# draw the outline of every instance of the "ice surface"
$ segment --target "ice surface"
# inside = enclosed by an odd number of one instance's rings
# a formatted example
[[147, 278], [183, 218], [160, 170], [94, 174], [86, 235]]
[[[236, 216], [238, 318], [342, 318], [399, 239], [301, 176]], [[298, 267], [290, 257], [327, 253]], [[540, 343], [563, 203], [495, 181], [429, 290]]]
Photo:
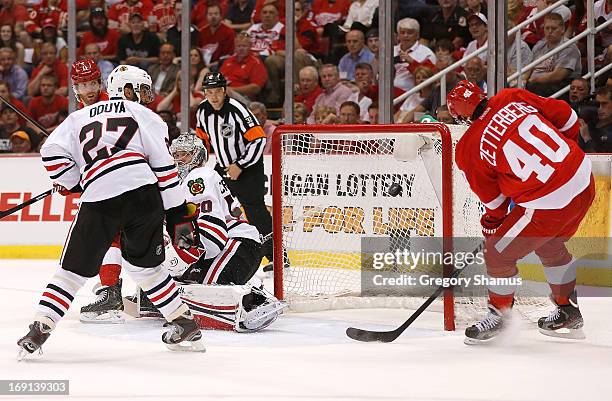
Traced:
[[[497, 346], [472, 347], [464, 346], [462, 334], [441, 332], [442, 321], [440, 313], [426, 313], [393, 344], [356, 343], [344, 335], [347, 326], [370, 328], [392, 328], [404, 321], [411, 310], [349, 310], [284, 315], [265, 332], [250, 334], [206, 331], [204, 337], [208, 352], [203, 354], [170, 352], [160, 342], [161, 321], [127, 318], [126, 325], [85, 325], [78, 322], [78, 308], [94, 299], [90, 291], [96, 279], [91, 280], [76, 298], [70, 312], [44, 346], [42, 359], [16, 362], [16, 340], [26, 332], [41, 291], [57, 265], [57, 261], [15, 260], [0, 260], [0, 379], [70, 379], [70, 400], [260, 400], [492, 400], [507, 401], [530, 400], [612, 400], [612, 298], [581, 298], [587, 339], [581, 342], [543, 337], [533, 326], [519, 327], [509, 340]], [[63, 399], [59, 396], [23, 396], [11, 399]], [[134, 284], [127, 282], [123, 295], [129, 294]]]

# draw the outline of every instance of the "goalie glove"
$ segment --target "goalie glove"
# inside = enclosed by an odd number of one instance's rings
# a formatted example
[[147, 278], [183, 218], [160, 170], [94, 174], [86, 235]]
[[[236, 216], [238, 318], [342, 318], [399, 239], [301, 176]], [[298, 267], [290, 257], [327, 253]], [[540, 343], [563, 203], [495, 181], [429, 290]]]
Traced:
[[183, 249], [187, 249], [199, 246], [199, 237], [197, 231], [197, 224], [196, 222], [198, 215], [197, 207], [194, 203], [185, 203], [170, 209], [166, 210], [166, 230], [172, 241], [172, 244], [178, 248]]
[[485, 213], [481, 218], [480, 222], [482, 227], [482, 232], [485, 238], [488, 238], [495, 234], [497, 230], [501, 225], [505, 219], [505, 217], [498, 218], [491, 216]]

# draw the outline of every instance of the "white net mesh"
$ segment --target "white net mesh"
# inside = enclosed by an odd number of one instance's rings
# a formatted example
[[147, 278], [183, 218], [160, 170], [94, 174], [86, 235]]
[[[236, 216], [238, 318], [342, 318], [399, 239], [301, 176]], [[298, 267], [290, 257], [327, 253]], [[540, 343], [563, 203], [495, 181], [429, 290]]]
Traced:
[[[282, 236], [277, 237], [290, 258], [290, 267], [283, 269], [284, 296], [294, 310], [302, 311], [335, 308], [392, 307], [415, 307], [423, 303], [423, 298], [390, 293], [378, 297], [362, 296], [361, 280], [362, 242], [365, 238], [387, 238], [391, 247], [418, 247], [418, 238], [443, 237], [442, 181], [452, 182], [452, 231], [454, 237], [473, 237], [475, 249], [479, 244], [481, 206], [454, 164], [451, 174], [443, 174], [442, 149], [447, 146], [450, 151], [464, 132], [464, 127], [451, 127], [452, 143], [443, 143], [437, 124], [418, 124], [410, 127], [418, 133], [402, 132], [401, 126], [395, 126], [391, 132], [377, 132], [379, 126], [363, 126], [364, 131], [342, 132], [309, 132], [307, 128], [283, 133], [281, 157], [273, 163], [280, 163], [281, 177], [276, 177], [282, 195]], [[479, 316], [486, 306], [486, 296], [484, 292], [455, 298], [455, 321], [460, 325]], [[548, 305], [546, 299], [519, 296], [520, 310], [530, 313]], [[442, 266], [422, 266], [430, 274], [442, 275]], [[388, 191], [393, 184], [399, 184], [397, 196], [390, 195]], [[281, 210], [275, 207], [275, 214]], [[441, 310], [441, 302], [436, 309]]]

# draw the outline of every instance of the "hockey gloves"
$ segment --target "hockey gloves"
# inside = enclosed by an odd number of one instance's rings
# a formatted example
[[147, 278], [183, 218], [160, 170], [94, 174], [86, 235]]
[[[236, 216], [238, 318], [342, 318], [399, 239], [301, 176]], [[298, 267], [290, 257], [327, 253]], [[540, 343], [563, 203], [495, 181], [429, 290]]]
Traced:
[[197, 224], [196, 222], [198, 215], [196, 204], [183, 202], [183, 204], [170, 209], [166, 210], [166, 229], [171, 239], [174, 246], [181, 249], [187, 249], [199, 245], [199, 237], [197, 231]]
[[506, 217], [499, 218], [493, 217], [485, 213], [481, 218], [482, 232], [485, 238], [488, 238], [495, 234], [497, 230], [501, 225]]
[[67, 189], [63, 186], [57, 183], [53, 183], [53, 189], [61, 195], [63, 196], [67, 196], [73, 193], [82, 193], [83, 191], [80, 185], [78, 184], [74, 187], [70, 189]]

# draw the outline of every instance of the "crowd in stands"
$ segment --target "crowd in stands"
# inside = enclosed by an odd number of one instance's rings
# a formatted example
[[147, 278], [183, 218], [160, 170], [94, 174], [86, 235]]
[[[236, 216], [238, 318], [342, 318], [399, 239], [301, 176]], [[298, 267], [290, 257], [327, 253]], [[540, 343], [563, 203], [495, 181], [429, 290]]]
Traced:
[[[190, 122], [180, 122], [181, 90], [180, 59], [183, 3], [172, 0], [77, 0], [77, 57], [93, 59], [98, 65], [104, 80], [117, 64], [132, 64], [147, 70], [152, 77], [156, 98], [149, 106], [167, 122], [172, 137], [188, 124], [193, 127], [195, 123], [194, 111], [204, 97], [200, 89], [203, 76], [210, 71], [221, 71], [227, 78], [229, 95], [247, 103], [270, 137], [282, 117], [280, 111], [285, 99], [285, 0], [193, 0], [191, 10], [190, 87]], [[378, 124], [379, 0], [295, 0], [295, 51], [292, 57], [294, 88], [294, 122], [300, 124]], [[453, 123], [440, 93], [439, 81], [408, 96], [403, 94], [455, 62], [476, 52], [488, 43], [487, 0], [398, 0], [393, 3], [395, 10], [393, 60], [395, 75], [393, 82], [394, 97], [403, 99], [394, 107], [394, 122], [405, 123], [417, 121], [426, 113], [445, 123]], [[68, 0], [0, 0], [0, 94], [51, 132], [68, 114], [67, 18]], [[587, 70], [587, 42], [585, 38], [524, 72], [520, 78], [527, 90], [548, 97], [570, 84], [566, 98], [581, 118], [581, 145], [594, 152], [612, 151], [611, 73], [598, 78], [595, 88], [590, 88], [590, 81], [580, 78]], [[566, 4], [523, 28], [519, 40], [512, 34], [507, 39], [507, 73], [512, 76], [517, 70], [519, 53], [522, 67], [587, 29], [586, 0], [569, 0]], [[42, 141], [35, 126], [21, 118], [10, 108], [0, 105], [0, 152], [36, 152]], [[486, 90], [487, 52], [483, 52], [446, 76], [446, 90], [450, 91], [459, 80], [468, 79]], [[508, 0], [508, 30], [556, 1], [554, 0]], [[612, 63], [612, 28], [608, 27], [595, 37], [596, 69]], [[596, 0], [594, 14], [596, 26], [612, 18], [612, 0]], [[516, 86], [519, 80], [515, 79], [508, 85]]]

